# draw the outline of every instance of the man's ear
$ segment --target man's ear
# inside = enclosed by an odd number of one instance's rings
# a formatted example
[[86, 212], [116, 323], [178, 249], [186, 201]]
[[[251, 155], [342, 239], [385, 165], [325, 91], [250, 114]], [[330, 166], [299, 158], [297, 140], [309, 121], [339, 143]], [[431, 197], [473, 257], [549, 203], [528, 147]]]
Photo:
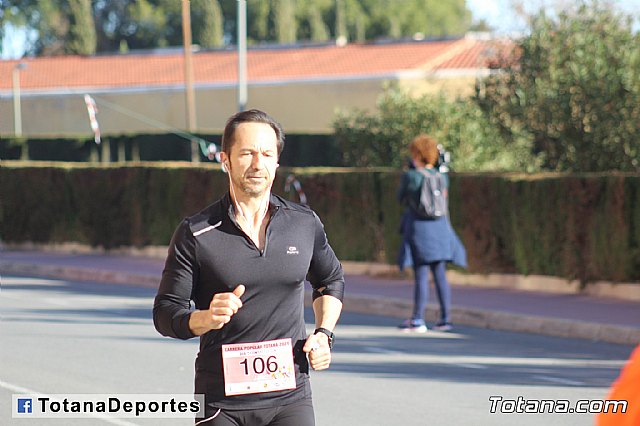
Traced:
[[220, 154], [220, 158], [221, 168], [223, 172], [227, 173], [229, 169], [229, 163], [228, 158], [225, 152], [221, 152]]

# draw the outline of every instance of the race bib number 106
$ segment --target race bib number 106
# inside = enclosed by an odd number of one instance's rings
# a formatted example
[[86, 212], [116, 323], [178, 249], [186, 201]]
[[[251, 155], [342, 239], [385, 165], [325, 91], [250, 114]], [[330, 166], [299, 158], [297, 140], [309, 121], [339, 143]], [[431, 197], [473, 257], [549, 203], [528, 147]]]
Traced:
[[291, 338], [277, 340], [227, 345], [222, 345], [222, 352], [225, 386], [225, 395], [229, 396], [256, 393], [268, 392], [292, 389], [296, 387], [292, 345]]

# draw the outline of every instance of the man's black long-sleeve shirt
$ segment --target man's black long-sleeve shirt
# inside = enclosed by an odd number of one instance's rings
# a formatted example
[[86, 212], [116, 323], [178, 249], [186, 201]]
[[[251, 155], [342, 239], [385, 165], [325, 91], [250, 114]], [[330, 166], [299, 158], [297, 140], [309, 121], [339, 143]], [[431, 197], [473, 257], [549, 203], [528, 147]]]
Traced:
[[[243, 306], [222, 329], [209, 331], [200, 337], [200, 351], [196, 360], [195, 393], [204, 393], [207, 403], [214, 403], [220, 408], [241, 409], [262, 408], [288, 403], [311, 395], [308, 380], [308, 362], [302, 350], [306, 337], [303, 300], [305, 278], [312, 284], [314, 299], [322, 295], [330, 295], [342, 300], [344, 285], [343, 270], [327, 240], [322, 223], [311, 209], [272, 195], [269, 208], [271, 217], [266, 230], [265, 246], [262, 253], [236, 223], [228, 194], [199, 213], [184, 220], [176, 230], [172, 239], [153, 311], [155, 328], [163, 335], [184, 339], [195, 337], [188, 325], [191, 312], [190, 301], [194, 301], [196, 309], [207, 310], [214, 294], [232, 291], [237, 285], [242, 284], [247, 288], [242, 298]], [[297, 386], [295, 390], [225, 397], [221, 349], [222, 344], [250, 343], [291, 337], [293, 343]]]

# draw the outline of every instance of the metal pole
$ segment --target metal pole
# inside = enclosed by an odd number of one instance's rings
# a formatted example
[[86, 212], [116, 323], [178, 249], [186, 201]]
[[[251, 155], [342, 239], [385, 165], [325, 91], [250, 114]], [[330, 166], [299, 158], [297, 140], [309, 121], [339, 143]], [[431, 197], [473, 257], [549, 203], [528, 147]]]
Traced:
[[248, 95], [247, 92], [247, 65], [246, 26], [246, 0], [238, 0], [238, 20], [237, 24], [238, 30], [238, 81], [238, 107], [239, 111], [244, 111], [246, 107]]
[[[192, 49], [191, 19], [190, 18], [190, 0], [182, 0], [183, 41], [184, 51], [185, 76], [187, 129], [191, 133], [196, 130], [196, 114], [195, 97], [193, 85]], [[199, 154], [196, 141], [191, 140], [191, 152], [192, 162], [199, 162]]]
[[20, 74], [20, 70], [26, 66], [23, 64], [17, 64], [13, 69], [12, 77], [13, 89], [13, 97], [14, 119], [14, 131], [15, 137], [21, 137], [22, 135], [21, 105]]
[[184, 65], [186, 92], [187, 127], [190, 132], [195, 130], [196, 126], [195, 107], [193, 85], [192, 49], [191, 21], [190, 16], [190, 0], [182, 0], [183, 35], [184, 53]]

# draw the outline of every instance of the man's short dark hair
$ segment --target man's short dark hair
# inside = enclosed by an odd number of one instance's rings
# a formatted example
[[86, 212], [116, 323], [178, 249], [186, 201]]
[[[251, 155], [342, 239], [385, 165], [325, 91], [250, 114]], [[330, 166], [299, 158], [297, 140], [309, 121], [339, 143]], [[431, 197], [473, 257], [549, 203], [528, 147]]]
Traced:
[[284, 147], [285, 134], [280, 124], [273, 118], [266, 113], [256, 109], [250, 109], [252, 110], [243, 111], [236, 113], [229, 118], [226, 123], [222, 139], [222, 151], [229, 155], [232, 146], [235, 141], [234, 138], [235, 131], [238, 126], [243, 123], [261, 123], [268, 124], [275, 132], [277, 139], [277, 153], [279, 157]]

